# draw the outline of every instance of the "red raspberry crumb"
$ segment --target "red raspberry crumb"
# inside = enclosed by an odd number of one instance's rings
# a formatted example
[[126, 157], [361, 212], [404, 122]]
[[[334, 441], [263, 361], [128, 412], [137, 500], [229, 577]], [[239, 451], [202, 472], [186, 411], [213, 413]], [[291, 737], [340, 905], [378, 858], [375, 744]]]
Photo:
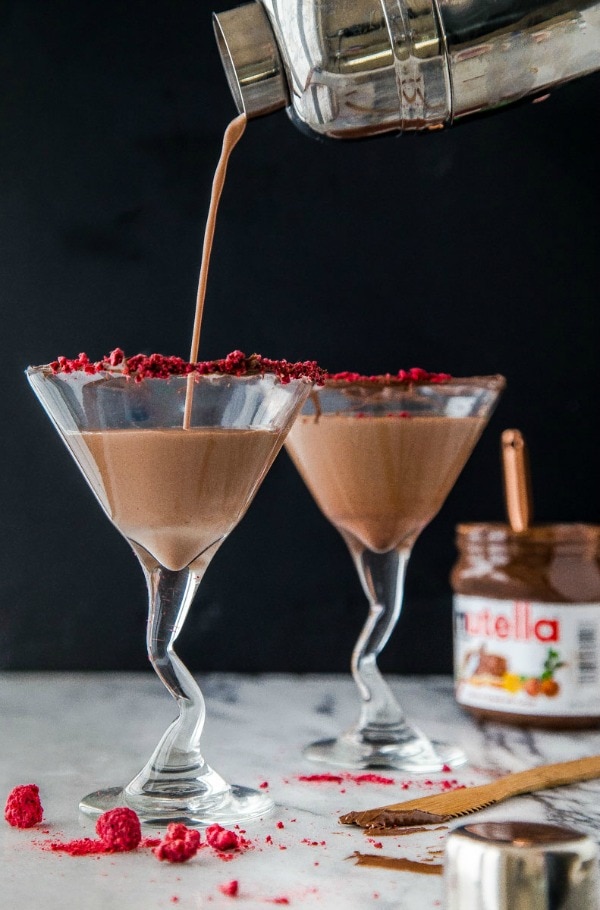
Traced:
[[323, 773], [321, 774], [299, 775], [298, 780], [303, 782], [320, 783], [336, 783], [341, 784], [344, 778], [340, 775], [336, 775], [329, 773]]
[[259, 788], [262, 789], [266, 789], [269, 787], [269, 783], [266, 781], [264, 781], [259, 784]]
[[167, 832], [162, 842], [154, 848], [153, 852], [158, 859], [176, 863], [186, 862], [196, 854], [200, 846], [200, 833], [195, 829], [191, 829], [180, 823], [172, 823], [167, 826]]
[[161, 843], [161, 837], [156, 838], [148, 837], [142, 837], [140, 844], [140, 846], [147, 848], [153, 848], [157, 846]]
[[100, 854], [104, 854], [112, 852], [102, 840], [96, 840], [89, 838], [83, 838], [65, 842], [59, 841], [46, 841], [41, 845], [43, 850], [50, 850], [54, 852], [64, 852], [71, 856], [83, 856]]
[[279, 829], [284, 829], [284, 824], [282, 821], [278, 821], [276, 827]]
[[42, 821], [43, 809], [39, 797], [39, 787], [34, 784], [16, 786], [10, 793], [7, 799], [4, 814], [5, 819], [11, 826], [21, 828], [30, 828]]
[[240, 845], [240, 839], [234, 831], [228, 830], [217, 824], [209, 826], [206, 830], [206, 840], [211, 847], [217, 850], [222, 851], [238, 849]]
[[167, 827], [167, 832], [163, 840], [173, 841], [188, 838], [191, 842], [195, 842], [199, 845], [201, 840], [200, 833], [197, 829], [188, 828], [184, 823], [170, 823]]
[[444, 764], [441, 769], [444, 773], [448, 773], [451, 772], [452, 769], [451, 768], [448, 764]]
[[225, 895], [234, 897], [237, 896], [239, 888], [239, 884], [237, 880], [232, 880], [232, 881], [225, 883], [219, 885], [219, 890]]
[[283, 896], [281, 897], [277, 897], [269, 900], [270, 903], [280, 905], [289, 905], [290, 902], [288, 898]]
[[95, 831], [106, 847], [116, 852], [121, 852], [133, 850], [141, 843], [141, 828], [139, 818], [133, 810], [125, 807], [120, 807], [106, 812], [98, 818]]
[[384, 777], [378, 774], [368, 773], [355, 775], [351, 774], [346, 775], [347, 779], [352, 780], [357, 784], [368, 783], [375, 783], [389, 786], [395, 784], [394, 778]]

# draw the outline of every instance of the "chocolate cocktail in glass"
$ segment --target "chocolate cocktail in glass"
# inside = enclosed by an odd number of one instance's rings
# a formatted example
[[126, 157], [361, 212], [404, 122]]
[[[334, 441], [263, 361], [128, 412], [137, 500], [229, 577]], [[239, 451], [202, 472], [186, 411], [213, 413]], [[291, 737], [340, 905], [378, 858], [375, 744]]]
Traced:
[[321, 510], [341, 534], [351, 553], [370, 607], [368, 618], [354, 649], [351, 668], [362, 699], [359, 721], [339, 737], [308, 745], [304, 755], [313, 760], [349, 768], [387, 767], [429, 773], [463, 763], [466, 759], [460, 748], [432, 742], [409, 723], [377, 666], [376, 659], [392, 633], [401, 609], [406, 568], [415, 539], [440, 509], [486, 425], [505, 380], [500, 376], [460, 379], [414, 370], [400, 372], [397, 377], [359, 377], [354, 374], [339, 374], [312, 392], [286, 440], [286, 449]]
[[204, 376], [174, 358], [134, 358], [127, 361], [116, 351], [110, 359], [91, 366], [84, 357], [26, 371], [31, 386], [70, 451], [107, 516], [130, 543], [144, 571], [149, 593], [147, 644], [150, 663], [178, 705], [179, 714], [160, 741], [149, 761], [127, 786], [91, 793], [79, 805], [83, 811], [94, 816], [118, 805], [130, 806], [145, 822], [163, 824], [174, 819], [191, 824], [228, 823], [265, 814], [273, 805], [264, 792], [229, 785], [204, 761], [199, 744], [206, 711], [202, 695], [193, 678], [172, 649], [210, 560], [246, 511], [314, 382], [312, 365], [275, 364], [235, 353], [224, 361], [199, 366], [208, 371]]

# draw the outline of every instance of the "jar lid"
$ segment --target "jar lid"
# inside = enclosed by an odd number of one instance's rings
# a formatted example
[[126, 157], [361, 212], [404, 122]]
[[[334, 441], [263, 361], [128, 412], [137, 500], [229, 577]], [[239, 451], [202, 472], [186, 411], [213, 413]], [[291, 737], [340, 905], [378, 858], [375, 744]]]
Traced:
[[514, 531], [507, 523], [493, 522], [480, 522], [476, 523], [461, 523], [456, 526], [456, 533], [459, 538], [468, 540], [473, 543], [501, 544], [514, 542], [525, 545], [576, 544], [590, 545], [597, 546], [600, 541], [600, 525], [585, 523], [553, 523], [533, 525], [524, 531]]
[[454, 829], [448, 836], [445, 864], [446, 910], [566, 910], [596, 910], [600, 907], [598, 887], [598, 847], [592, 839], [581, 833], [568, 828], [534, 822], [514, 821], [497, 822], [492, 821], [466, 824]]

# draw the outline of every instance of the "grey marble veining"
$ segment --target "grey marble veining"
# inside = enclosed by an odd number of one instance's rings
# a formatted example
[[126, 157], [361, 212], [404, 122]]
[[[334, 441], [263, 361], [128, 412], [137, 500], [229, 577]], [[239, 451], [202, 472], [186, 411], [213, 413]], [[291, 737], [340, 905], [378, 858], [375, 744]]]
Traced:
[[[152, 674], [4, 674], [0, 674], [0, 800], [18, 783], [38, 782], [45, 809], [44, 831], [19, 831], [1, 823], [2, 893], [0, 907], [15, 910], [113, 910], [152, 910], [176, 906], [186, 910], [269, 907], [284, 896], [293, 905], [325, 910], [442, 908], [443, 878], [356, 866], [351, 858], [354, 851], [439, 861], [447, 831], [439, 830], [382, 838], [378, 847], [359, 830], [340, 826], [336, 818], [343, 812], [435, 792], [423, 779], [392, 773], [397, 786], [300, 782], [299, 776], [328, 770], [308, 763], [300, 754], [303, 744], [327, 736], [355, 720], [358, 699], [350, 677], [238, 676], [214, 674], [200, 680], [209, 708], [203, 742], [206, 759], [228, 780], [253, 786], [266, 782], [277, 806], [273, 815], [245, 827], [256, 848], [225, 863], [207, 850], [182, 867], [158, 862], [148, 851], [120, 855], [74, 858], [41, 850], [36, 840], [93, 836], [93, 823], [77, 814], [78, 798], [93, 789], [125, 783], [140, 769], [174, 714], [174, 705]], [[467, 751], [471, 764], [451, 775], [468, 786], [539, 764], [600, 753], [600, 732], [556, 733], [473, 723], [454, 703], [449, 678], [393, 678], [392, 684], [411, 719], [436, 738], [455, 741]], [[479, 813], [479, 818], [544, 820], [574, 826], [600, 841], [600, 780], [511, 800]], [[236, 899], [221, 895], [217, 885], [235, 878], [241, 887]]]

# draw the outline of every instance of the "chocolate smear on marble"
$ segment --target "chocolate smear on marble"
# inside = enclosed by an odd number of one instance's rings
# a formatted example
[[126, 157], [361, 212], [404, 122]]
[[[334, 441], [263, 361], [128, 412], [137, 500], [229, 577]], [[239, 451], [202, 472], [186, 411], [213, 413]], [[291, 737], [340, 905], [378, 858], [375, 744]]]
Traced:
[[443, 871], [443, 864], [421, 862], [412, 860], [402, 857], [391, 857], [379, 855], [365, 854], [356, 851], [350, 858], [355, 859], [356, 865], [390, 869], [397, 871], [405, 871], [428, 875], [441, 875]]
[[370, 827], [362, 830], [366, 837], [374, 837], [399, 836], [410, 835], [424, 832], [441, 831], [448, 831], [448, 825], [442, 825], [434, 827], [419, 826], [409, 827]]

